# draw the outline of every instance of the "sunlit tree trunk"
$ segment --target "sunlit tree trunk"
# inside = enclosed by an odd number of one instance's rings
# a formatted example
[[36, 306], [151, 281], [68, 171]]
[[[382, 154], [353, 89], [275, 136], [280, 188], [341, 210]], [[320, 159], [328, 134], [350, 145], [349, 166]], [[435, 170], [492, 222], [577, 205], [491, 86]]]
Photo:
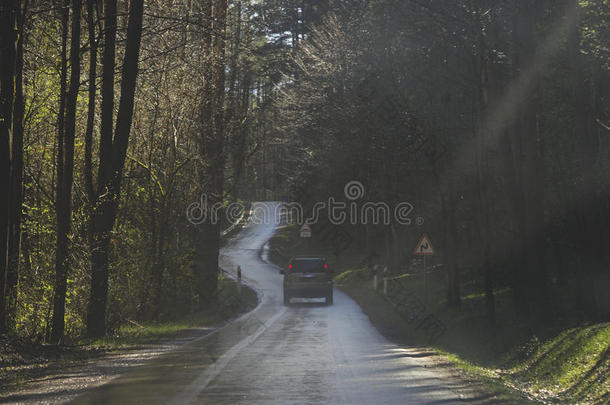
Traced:
[[[85, 144], [83, 178], [86, 192], [88, 209], [90, 216], [93, 208], [92, 205], [95, 199], [95, 190], [93, 180], [92, 155], [93, 145], [93, 134], [95, 122], [95, 113], [97, 89], [96, 83], [97, 67], [97, 42], [95, 24], [95, 16], [96, 0], [86, 0], [87, 16], [86, 15], [90, 53], [89, 59], [88, 92], [88, 103], [87, 122], [85, 132]], [[88, 242], [91, 243], [91, 227], [87, 226]]]
[[55, 281], [53, 297], [53, 310], [51, 314], [52, 318], [50, 324], [50, 334], [46, 337], [56, 344], [62, 337], [55, 334], [59, 332], [63, 336], [64, 319], [65, 287], [62, 282], [66, 269], [67, 253], [67, 224], [63, 215], [65, 204], [65, 195], [63, 190], [65, 186], [64, 178], [65, 174], [65, 149], [66, 101], [68, 60], [67, 55], [70, 9], [68, 0], [62, 0], [60, 12], [62, 34], [61, 35], [61, 46], [60, 57], [61, 61], [60, 76], [59, 106], [57, 120], [57, 145], [56, 168], [57, 177], [55, 195], [55, 208], [57, 217], [56, 234]]
[[[102, 59], [101, 118], [100, 129], [99, 163], [96, 195], [94, 200], [90, 219], [91, 283], [91, 291], [87, 316], [87, 332], [89, 336], [103, 336], [105, 332], [105, 315], [108, 285], [108, 253], [110, 238], [108, 226], [102, 226], [110, 221], [106, 218], [109, 213], [107, 201], [110, 197], [110, 191], [107, 187], [111, 172], [112, 131], [114, 111], [114, 90], [115, 50], [117, 23], [117, 0], [105, 0], [103, 9], [104, 23], [104, 47]], [[105, 205], [103, 209], [101, 205], [103, 201]]]
[[11, 197], [9, 243], [8, 247], [9, 251], [7, 277], [7, 315], [8, 329], [14, 329], [16, 324], [17, 292], [20, 264], [22, 218], [23, 194], [23, 153], [24, 117], [25, 107], [23, 91], [23, 60], [24, 22], [27, 10], [27, 1], [22, 9], [18, 10], [17, 20], [18, 36], [15, 70], [15, 92], [13, 120], [12, 164], [11, 177]]
[[[80, 32], [81, 0], [72, 0], [71, 48], [70, 53], [70, 83], [66, 98], [65, 124], [62, 144], [63, 149], [58, 155], [58, 179], [56, 200], [57, 210], [57, 237], [55, 269], [56, 273], [51, 338], [52, 342], [57, 343], [63, 338], [65, 321], [65, 304], [67, 288], [67, 278], [69, 266], [69, 247], [68, 236], [70, 232], [72, 211], [72, 187], [74, 168], [74, 149], [76, 125], [76, 116], [77, 100], [80, 83]], [[59, 164], [60, 157], [64, 160]], [[64, 12], [69, 14], [69, 9]], [[63, 169], [61, 174], [59, 168]]]

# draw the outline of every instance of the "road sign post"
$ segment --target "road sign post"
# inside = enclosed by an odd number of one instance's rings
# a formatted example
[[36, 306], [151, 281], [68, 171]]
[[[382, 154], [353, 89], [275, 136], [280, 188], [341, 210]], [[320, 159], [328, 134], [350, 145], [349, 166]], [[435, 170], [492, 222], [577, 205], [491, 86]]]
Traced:
[[388, 270], [387, 266], [384, 266], [383, 273], [383, 294], [386, 295], [387, 295], [387, 286], [388, 282], [387, 271]]
[[426, 266], [426, 257], [424, 254], [423, 258], [423, 262], [424, 282], [424, 309], [427, 309], [428, 305], [428, 278]]
[[419, 241], [416, 246], [414, 252], [415, 255], [423, 256], [424, 287], [424, 306], [427, 310], [428, 302], [428, 278], [426, 266], [426, 257], [434, 255], [434, 250], [429, 238], [425, 233]]

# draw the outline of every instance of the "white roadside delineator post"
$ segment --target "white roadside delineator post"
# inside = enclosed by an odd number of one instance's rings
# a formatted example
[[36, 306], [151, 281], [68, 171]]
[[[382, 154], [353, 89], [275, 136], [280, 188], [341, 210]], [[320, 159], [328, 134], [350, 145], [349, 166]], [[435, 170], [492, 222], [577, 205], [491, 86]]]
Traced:
[[378, 268], [378, 266], [376, 265], [374, 265], [372, 270], [373, 272], [373, 287], [375, 291], [377, 290], [378, 278], [377, 272]]
[[386, 295], [387, 295], [387, 270], [388, 270], [387, 266], [384, 266], [383, 273], [383, 294]]

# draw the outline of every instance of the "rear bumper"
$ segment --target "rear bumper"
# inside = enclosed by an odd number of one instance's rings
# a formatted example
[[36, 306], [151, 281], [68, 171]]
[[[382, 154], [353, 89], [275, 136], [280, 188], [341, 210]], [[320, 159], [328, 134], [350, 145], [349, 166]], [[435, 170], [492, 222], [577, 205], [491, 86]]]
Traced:
[[286, 285], [284, 287], [284, 295], [287, 295], [291, 297], [306, 298], [317, 298], [326, 297], [332, 293], [333, 285], [328, 283], [307, 283], [309, 284], [302, 283], [304, 284]]

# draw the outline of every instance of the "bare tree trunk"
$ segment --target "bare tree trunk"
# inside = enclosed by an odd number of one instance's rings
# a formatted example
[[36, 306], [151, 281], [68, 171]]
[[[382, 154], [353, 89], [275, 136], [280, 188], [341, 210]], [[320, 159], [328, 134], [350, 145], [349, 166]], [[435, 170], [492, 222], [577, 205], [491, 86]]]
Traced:
[[90, 230], [91, 272], [91, 292], [87, 316], [87, 334], [92, 337], [104, 336], [105, 332], [105, 316], [107, 291], [108, 267], [108, 254], [110, 235], [104, 233], [101, 222], [105, 218], [104, 214], [107, 210], [102, 210], [101, 204], [109, 198], [109, 191], [106, 186], [111, 174], [112, 131], [114, 110], [114, 81], [116, 32], [117, 28], [117, 0], [104, 0], [104, 48], [102, 61], [103, 65], [103, 79], [101, 93], [102, 98], [101, 105], [100, 143], [97, 191], [92, 207], [89, 226]]
[[151, 234], [150, 251], [150, 259], [152, 260], [150, 274], [151, 285], [146, 285], [143, 297], [143, 308], [150, 308], [148, 301], [151, 288], [152, 290], [152, 311], [149, 315], [149, 319], [158, 319], [160, 311], [160, 300], [162, 275], [162, 256], [159, 250], [160, 240], [163, 234], [161, 223], [165, 218], [165, 214], [159, 206], [158, 201], [157, 192], [161, 193], [161, 190], [157, 190], [158, 186], [155, 178], [153, 175], [153, 147], [156, 135], [155, 130], [159, 111], [158, 98], [151, 125], [151, 129], [149, 135], [149, 148], [147, 172], [149, 207], [149, 214]]
[[493, 288], [493, 276], [495, 265], [491, 259], [491, 246], [492, 240], [489, 195], [490, 177], [488, 159], [487, 137], [489, 132], [488, 122], [489, 106], [489, 72], [487, 51], [482, 34], [478, 2], [476, 2], [473, 25], [473, 32], [477, 37], [477, 53], [474, 57], [475, 77], [475, 98], [473, 105], [475, 140], [476, 179], [478, 194], [479, 219], [478, 217], [480, 237], [483, 248], [483, 274], [486, 310], [489, 323], [492, 329], [495, 327], [495, 300]]
[[[241, 125], [240, 126], [241, 116], [240, 111], [238, 111], [238, 102], [239, 92], [237, 80], [239, 76], [238, 67], [239, 56], [241, 44], [241, 13], [242, 5], [240, 0], [235, 5], [234, 19], [233, 40], [231, 48], [231, 54], [229, 70], [230, 74], [229, 80], [228, 101], [228, 105], [226, 113], [226, 119], [229, 127], [228, 132], [230, 138], [229, 147], [231, 156], [235, 156], [238, 147]], [[231, 191], [234, 192], [236, 189], [236, 182], [237, 180], [234, 175]], [[234, 158], [232, 162], [235, 166], [237, 163]], [[237, 197], [232, 193], [232, 198]], [[237, 171], [233, 168], [233, 174]]]
[[[208, 185], [209, 177], [205, 166], [209, 140], [212, 135], [212, 123], [213, 77], [212, 73], [213, 67], [212, 35], [215, 34], [213, 24], [215, 11], [212, 0], [204, 0], [202, 17], [203, 23], [208, 24], [208, 29], [203, 39], [202, 49], [204, 57], [203, 65], [205, 73], [202, 88], [202, 99], [200, 111], [198, 144], [200, 157], [197, 168], [198, 182], [200, 186], [198, 190], [201, 194], [198, 198], [209, 192]], [[206, 223], [195, 228], [193, 245], [197, 246], [193, 263], [193, 270], [196, 280], [197, 308], [204, 309], [209, 289], [206, 278], [207, 251], [209, 243], [206, 239]], [[208, 210], [206, 206], [201, 210]]]
[[[114, 138], [103, 133], [100, 145], [100, 166], [98, 182], [98, 194], [92, 218], [91, 275], [91, 294], [87, 317], [87, 334], [92, 337], [104, 336], [106, 329], [106, 311], [108, 287], [108, 275], [110, 240], [110, 235], [114, 226], [119, 200], [122, 175], [131, 128], [142, 30], [143, 10], [143, 0], [131, 0], [130, 4], [126, 48], [122, 74], [120, 99]], [[106, 14], [107, 18], [109, 13], [114, 14], [114, 27], [107, 27], [113, 50], [105, 50], [104, 59], [104, 82], [102, 107], [104, 110], [104, 98], [113, 97], [112, 90], [114, 79], [109, 70], [114, 68], [114, 45], [116, 34], [116, 0], [107, 0], [108, 9]], [[102, 142], [106, 143], [103, 157], [101, 148]], [[106, 118], [106, 126], [113, 120]], [[105, 100], [107, 108], [109, 100]]]
[[156, 240], [155, 253], [153, 267], [153, 319], [159, 319], [161, 312], [162, 297], [163, 277], [166, 262], [165, 257], [165, 249], [169, 228], [167, 223], [167, 219], [169, 215], [169, 209], [167, 199], [166, 201], [167, 196], [162, 195], [161, 198], [159, 213], [160, 217], [159, 220], [158, 235]]
[[578, 1], [572, 0], [572, 5], [577, 16], [577, 22], [571, 29], [568, 39], [569, 60], [571, 65], [572, 103], [575, 115], [573, 134], [576, 144], [574, 160], [577, 170], [582, 173], [581, 178], [577, 180], [573, 192], [574, 198], [573, 202], [576, 207], [578, 225], [575, 229], [579, 235], [579, 246], [583, 262], [579, 269], [581, 273], [578, 277], [579, 283], [578, 289], [579, 303], [582, 309], [591, 314], [597, 315], [598, 309], [596, 300], [594, 280], [595, 274], [603, 268], [604, 247], [602, 242], [604, 238], [601, 215], [598, 174], [600, 169], [597, 163], [599, 158], [599, 147], [597, 135], [594, 129], [595, 121], [593, 112], [594, 108], [590, 90], [592, 77], [590, 67], [580, 49], [581, 38], [580, 15], [582, 11]]
[[[97, 43], [96, 39], [94, 11], [96, 4], [96, 0], [87, 0], [87, 19], [88, 37], [90, 48], [88, 87], [88, 106], [87, 121], [85, 133], [84, 173], [84, 183], [86, 191], [89, 214], [90, 215], [93, 208], [92, 205], [95, 199], [95, 190], [93, 180], [92, 157], [92, 149], [95, 114], [97, 86], [96, 88], [97, 62]], [[88, 226], [88, 242], [91, 243], [91, 230]]]
[[[216, 40], [214, 54], [215, 61], [214, 68], [214, 104], [212, 122], [213, 134], [207, 158], [210, 160], [210, 178], [212, 187], [211, 204], [222, 203], [223, 199], [224, 173], [224, 166], [225, 116], [224, 112], [225, 89], [226, 43], [225, 39], [226, 33], [226, 25], [228, 4], [227, 0], [219, 0], [217, 3], [215, 23]], [[220, 217], [215, 224], [210, 223], [208, 231], [209, 253], [206, 262], [206, 283], [209, 291], [213, 291], [214, 299], [217, 291], [218, 273], [218, 256], [220, 245]]]
[[[223, 202], [224, 160], [225, 117], [224, 110], [225, 88], [225, 72], [226, 62], [225, 54], [226, 40], [227, 0], [218, 0], [214, 7], [213, 16], [214, 25], [212, 30], [214, 37], [209, 58], [211, 62], [210, 67], [211, 81], [207, 79], [211, 86], [211, 94], [211, 104], [205, 101], [202, 109], [203, 127], [201, 141], [201, 159], [207, 163], [207, 169], [201, 173], [204, 177], [202, 183], [208, 185], [203, 191], [207, 197], [208, 208]], [[220, 245], [220, 214], [215, 219], [209, 214], [206, 222], [202, 224], [199, 234], [201, 247], [201, 254], [196, 257], [198, 269], [198, 278], [199, 308], [203, 308], [210, 302], [216, 299], [218, 278], [218, 256]]]
[[60, 12], [61, 25], [62, 29], [61, 38], [61, 46], [60, 57], [61, 61], [60, 76], [60, 87], [58, 104], [57, 129], [57, 151], [56, 172], [57, 176], [56, 193], [55, 203], [57, 212], [60, 210], [59, 204], [62, 193], [60, 188], [64, 185], [62, 177], [64, 172], [63, 166], [64, 162], [63, 152], [64, 154], [65, 120], [65, 107], [67, 80], [67, 50], [69, 15], [69, 0], [63, 0]]
[[448, 183], [447, 190], [442, 197], [443, 220], [445, 228], [444, 231], [444, 244], [443, 248], [444, 256], [447, 268], [447, 298], [449, 306], [455, 308], [460, 307], [461, 302], [459, 278], [459, 273], [457, 261], [457, 239], [456, 220], [455, 220], [457, 205], [456, 207], [455, 194], [454, 179], [448, 177], [447, 181]]
[[71, 226], [72, 202], [71, 196], [74, 167], [74, 149], [76, 125], [76, 116], [77, 100], [80, 83], [80, 34], [81, 0], [72, 0], [72, 15], [70, 61], [70, 84], [66, 99], [65, 129], [63, 143], [63, 150], [60, 154], [63, 158], [63, 162], [58, 167], [63, 167], [63, 172], [58, 174], [57, 213], [56, 277], [54, 295], [51, 341], [55, 343], [60, 342], [64, 334], [65, 322], [65, 300], [66, 300], [69, 251], [68, 237]]
[[238, 64], [241, 42], [241, 3], [239, 0], [235, 6], [234, 22], [235, 24], [233, 36], [234, 36], [231, 51], [232, 51], [229, 69], [230, 72], [228, 98], [229, 100], [228, 105], [228, 109], [226, 114], [227, 120], [235, 120], [235, 113], [237, 102], [237, 96], [236, 94], [237, 90]]
[[10, 224], [8, 248], [7, 293], [7, 315], [8, 329], [14, 329], [16, 322], [17, 290], [19, 274], [21, 244], [23, 189], [23, 125], [24, 115], [23, 74], [23, 41], [24, 32], [23, 28], [27, 7], [27, 0], [22, 10], [18, 9], [17, 22], [19, 34], [17, 45], [15, 72], [15, 92], [13, 120], [12, 162], [11, 179], [11, 193]]
[[[67, 53], [70, 9], [68, 0], [63, 0], [61, 10], [61, 25], [62, 29], [60, 59], [61, 57], [59, 107], [57, 121], [57, 149], [56, 168], [57, 178], [55, 198], [55, 206], [57, 218], [56, 233], [55, 283], [52, 308], [53, 312], [49, 306], [49, 312], [51, 314], [50, 333], [46, 336], [51, 342], [58, 343], [63, 334], [64, 322], [64, 309], [61, 303], [65, 303], [65, 288], [62, 283], [63, 275], [66, 271], [68, 251], [67, 241], [68, 225], [64, 220], [62, 213], [65, 209], [65, 195], [63, 190], [65, 186], [64, 178], [65, 174], [65, 140], [67, 76]], [[61, 335], [57, 336], [58, 331]]]
[[[520, 173], [520, 224], [522, 267], [516, 270], [521, 273], [519, 282], [524, 290], [526, 301], [529, 307], [527, 311], [532, 324], [548, 319], [548, 293], [546, 271], [543, 255], [545, 246], [544, 233], [544, 213], [542, 205], [542, 186], [541, 179], [543, 168], [538, 145], [537, 116], [537, 88], [535, 80], [532, 86], [525, 87], [520, 91], [518, 98], [516, 134], [519, 147], [517, 157]], [[536, 45], [535, 36], [536, 14], [536, 2], [532, 0], [516, 1], [516, 8], [514, 32], [515, 51], [513, 68], [516, 80], [523, 79], [523, 75], [530, 74], [536, 71], [534, 64]]]
[[15, 89], [15, 67], [18, 37], [17, 26], [17, 14], [20, 8], [20, 2], [16, 0], [8, 0], [0, 2], [0, 58], [1, 62], [0, 67], [0, 174], [0, 333], [5, 331], [7, 326], [6, 301], [6, 290], [8, 263], [8, 244], [10, 224], [11, 184], [14, 103]]
[[[439, 184], [441, 204], [441, 211], [443, 226], [442, 250], [443, 252], [443, 259], [446, 265], [447, 279], [447, 298], [448, 306], [452, 308], [459, 308], [461, 304], [460, 279], [457, 256], [458, 258], [458, 241], [456, 219], [457, 212], [456, 191], [456, 178], [454, 174], [445, 170], [441, 178], [438, 174], [438, 168], [435, 172], [436, 180]], [[452, 98], [450, 93], [447, 92], [444, 108], [446, 112], [443, 117], [445, 122], [452, 126], [456, 121], [455, 102]], [[445, 139], [450, 140], [452, 136], [450, 129], [446, 129], [444, 136]], [[452, 163], [456, 158], [450, 151], [447, 155], [447, 160]], [[433, 162], [435, 166], [438, 164]]]
[[[241, 191], [241, 185], [246, 157], [246, 149], [247, 127], [248, 129], [247, 120], [249, 107], [250, 93], [250, 89], [252, 77], [252, 73], [250, 67], [249, 62], [246, 62], [242, 69], [243, 73], [243, 79], [240, 83], [241, 99], [239, 106], [240, 112], [237, 117], [240, 121], [233, 130], [236, 132], [233, 136], [232, 164], [233, 172], [233, 187], [230, 193], [237, 197]], [[250, 49], [252, 38], [252, 31], [250, 25], [250, 19], [247, 15], [246, 36], [246, 41], [245, 48]], [[248, 1], [248, 11], [250, 8], [250, 1]]]

